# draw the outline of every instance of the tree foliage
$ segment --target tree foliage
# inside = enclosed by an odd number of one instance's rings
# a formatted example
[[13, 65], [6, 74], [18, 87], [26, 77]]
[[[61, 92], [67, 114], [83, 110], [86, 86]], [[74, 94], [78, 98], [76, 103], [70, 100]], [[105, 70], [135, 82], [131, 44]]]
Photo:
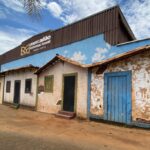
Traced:
[[23, 0], [22, 3], [23, 1], [24, 8], [29, 16], [33, 17], [40, 18], [41, 4], [40, 0]]

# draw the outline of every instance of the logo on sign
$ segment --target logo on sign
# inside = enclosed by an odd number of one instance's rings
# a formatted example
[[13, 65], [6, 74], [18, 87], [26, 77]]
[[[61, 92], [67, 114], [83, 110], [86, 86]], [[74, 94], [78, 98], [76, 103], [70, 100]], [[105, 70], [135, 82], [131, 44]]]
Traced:
[[30, 49], [25, 46], [22, 46], [21, 49], [21, 56], [25, 55], [30, 54]]
[[29, 54], [32, 52], [33, 52], [44, 49], [45, 48], [47, 47], [45, 46], [51, 43], [51, 35], [46, 35], [48, 36], [45, 36], [35, 41], [30, 43], [25, 46], [22, 46], [21, 49], [21, 56]]

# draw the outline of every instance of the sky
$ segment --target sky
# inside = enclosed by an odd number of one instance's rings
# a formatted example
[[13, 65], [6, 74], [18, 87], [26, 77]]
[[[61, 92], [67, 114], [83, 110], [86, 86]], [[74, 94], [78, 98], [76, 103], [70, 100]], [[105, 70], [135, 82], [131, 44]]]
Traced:
[[37, 34], [51, 29], [54, 30], [66, 25], [98, 12], [113, 6], [119, 5], [132, 30], [135, 35], [137, 39], [150, 38], [150, 0], [41, 0], [41, 19], [39, 20], [34, 19], [28, 16], [23, 6], [22, 0], [0, 0], [0, 54], [12, 49], [21, 44], [21, 42], [27, 39], [32, 36]]

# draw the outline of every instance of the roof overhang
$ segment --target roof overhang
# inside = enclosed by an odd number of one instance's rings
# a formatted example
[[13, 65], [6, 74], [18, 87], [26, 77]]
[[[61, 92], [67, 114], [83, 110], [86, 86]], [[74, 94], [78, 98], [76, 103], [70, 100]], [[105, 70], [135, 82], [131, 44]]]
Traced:
[[39, 74], [45, 70], [49, 67], [51, 67], [55, 65], [56, 63], [61, 62], [66, 62], [79, 67], [85, 68], [88, 66], [86, 65], [85, 65], [73, 60], [66, 57], [64, 57], [60, 55], [56, 54], [56, 56], [43, 66], [36, 71], [35, 74]]
[[126, 58], [139, 54], [144, 52], [150, 50], [150, 45], [145, 45], [147, 46], [143, 46], [127, 52], [126, 53], [120, 54], [114, 57], [110, 58], [106, 60], [105, 60], [95, 63], [88, 65], [88, 68], [92, 68], [98, 66], [102, 66], [110, 64], [110, 63], [125, 59]]
[[0, 73], [1, 76], [7, 74], [8, 73], [21, 71], [26, 70], [32, 70], [33, 69], [35, 71], [39, 69], [39, 67], [31, 65], [27, 65], [29, 66], [25, 66], [21, 67], [8, 70], [4, 71]]

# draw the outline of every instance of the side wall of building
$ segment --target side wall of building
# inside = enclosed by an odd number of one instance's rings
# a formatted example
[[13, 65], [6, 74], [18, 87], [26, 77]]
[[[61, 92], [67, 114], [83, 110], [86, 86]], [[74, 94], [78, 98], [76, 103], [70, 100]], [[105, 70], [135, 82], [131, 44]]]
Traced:
[[134, 121], [138, 120], [138, 118], [150, 121], [150, 51], [148, 51], [143, 53], [117, 62], [111, 63], [107, 68], [102, 74], [96, 74], [97, 69], [99, 68], [94, 68], [92, 71], [91, 91], [91, 106], [90, 110], [91, 114], [99, 116], [103, 116], [104, 113], [104, 73], [111, 72], [130, 71], [132, 71], [132, 120]]
[[[10, 73], [5, 75], [5, 79], [4, 92], [4, 102], [13, 103], [14, 93], [14, 88], [15, 80], [19, 80], [21, 81], [20, 94], [20, 103], [21, 105], [30, 106], [35, 106], [36, 104], [36, 99], [37, 83], [37, 76], [32, 72], [34, 71], [18, 71], [20, 72]], [[32, 79], [31, 93], [25, 93], [25, 80], [28, 79]], [[6, 90], [6, 85], [7, 81], [11, 81], [10, 93], [7, 93]]]
[[3, 89], [4, 81], [4, 77], [0, 77], [0, 104], [2, 104], [3, 98]]
[[62, 108], [61, 104], [58, 104], [60, 100], [64, 99], [63, 98], [62, 93], [63, 95], [63, 75], [77, 73], [77, 78], [76, 97], [76, 112], [78, 117], [86, 118], [87, 116], [87, 83], [88, 78], [87, 73], [88, 75], [87, 69], [85, 69], [66, 63], [58, 62], [58, 63], [51, 67], [46, 70], [39, 75], [39, 81], [38, 86], [42, 87], [43, 86], [44, 88], [44, 77], [48, 75], [53, 75], [54, 77], [53, 91], [52, 93], [40, 92], [38, 95], [38, 101], [37, 110], [42, 112], [53, 113], [57, 113]]

